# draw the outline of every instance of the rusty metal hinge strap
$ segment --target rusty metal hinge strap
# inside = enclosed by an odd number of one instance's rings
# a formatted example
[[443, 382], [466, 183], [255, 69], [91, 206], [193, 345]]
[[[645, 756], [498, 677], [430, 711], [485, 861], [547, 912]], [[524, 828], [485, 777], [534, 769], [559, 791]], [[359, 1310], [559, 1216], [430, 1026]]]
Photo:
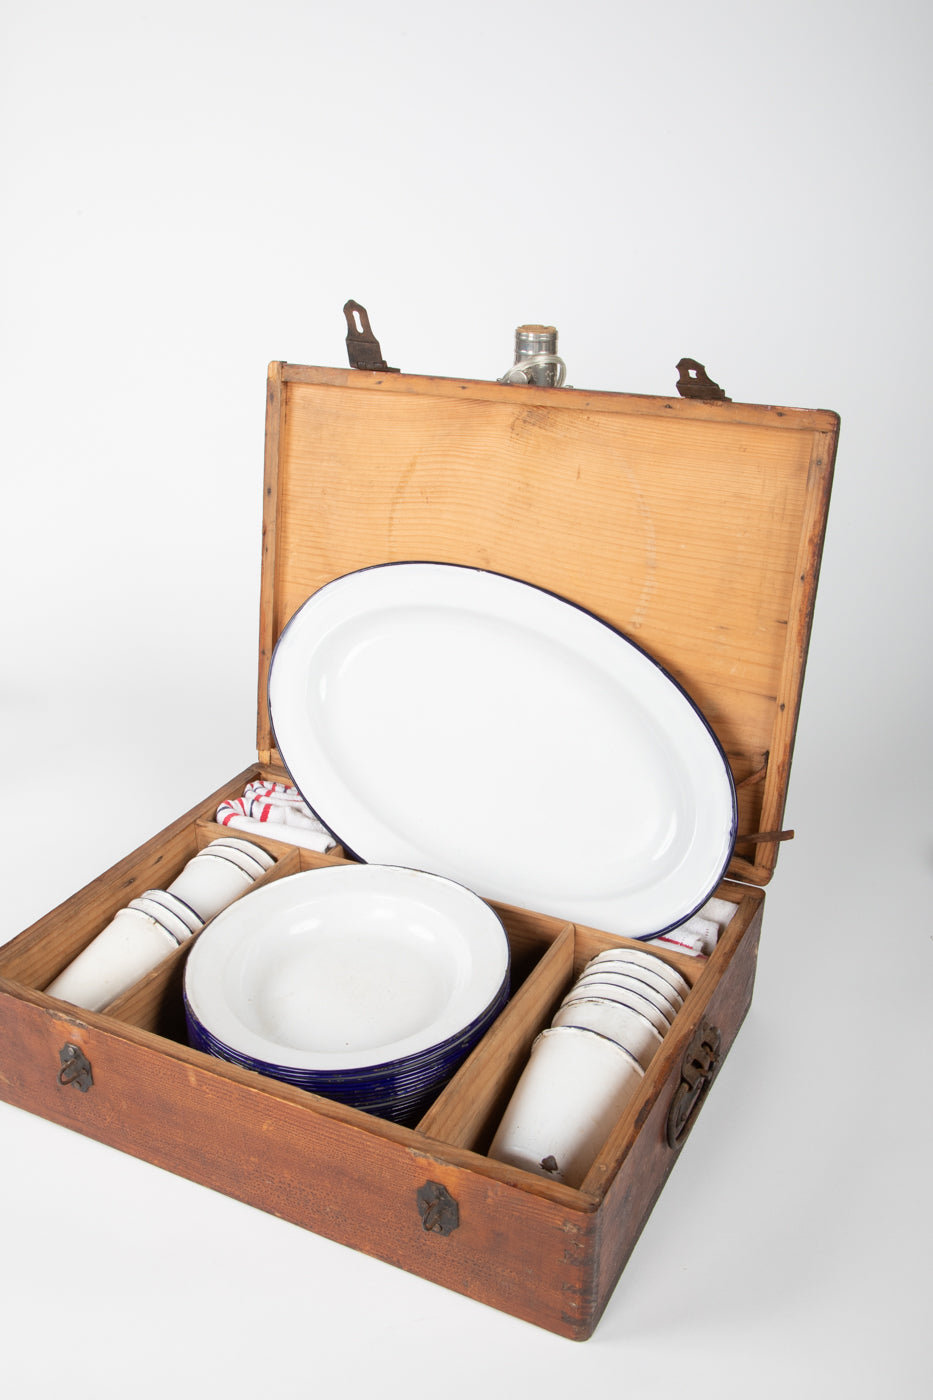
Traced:
[[698, 361], [688, 358], [682, 358], [677, 365], [680, 376], [677, 382], [677, 390], [682, 397], [703, 400], [731, 402], [719, 385], [709, 377], [704, 366]]
[[367, 311], [365, 307], [353, 300], [348, 300], [343, 308], [348, 328], [346, 342], [350, 366], [355, 369], [394, 373], [399, 373], [398, 369], [388, 366], [382, 354], [381, 348], [372, 331]]

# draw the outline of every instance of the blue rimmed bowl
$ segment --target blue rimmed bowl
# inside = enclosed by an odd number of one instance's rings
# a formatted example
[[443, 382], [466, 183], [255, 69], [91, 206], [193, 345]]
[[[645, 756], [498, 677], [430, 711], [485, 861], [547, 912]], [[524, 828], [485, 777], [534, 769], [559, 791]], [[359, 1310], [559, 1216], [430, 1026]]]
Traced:
[[193, 946], [185, 972], [185, 1006], [190, 1044], [201, 1051], [394, 1121], [410, 1122], [437, 1093], [503, 1010], [509, 994], [509, 946], [502, 922], [486, 903], [458, 883], [424, 872], [390, 866], [342, 865], [285, 877], [242, 897], [213, 920]]

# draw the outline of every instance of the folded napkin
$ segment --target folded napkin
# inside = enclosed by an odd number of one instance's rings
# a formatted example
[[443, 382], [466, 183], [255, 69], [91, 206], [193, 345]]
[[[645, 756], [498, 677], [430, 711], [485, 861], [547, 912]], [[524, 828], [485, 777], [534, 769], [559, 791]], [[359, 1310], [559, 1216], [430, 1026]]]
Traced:
[[679, 926], [650, 942], [692, 956], [707, 956], [713, 951], [721, 934], [734, 915], [737, 906], [721, 899], [711, 898], [696, 914]]
[[276, 840], [324, 853], [336, 844], [333, 837], [312, 813], [295, 787], [280, 783], [258, 780], [247, 785], [242, 796], [224, 802], [217, 808], [216, 819], [221, 825], [256, 834], [264, 834]]

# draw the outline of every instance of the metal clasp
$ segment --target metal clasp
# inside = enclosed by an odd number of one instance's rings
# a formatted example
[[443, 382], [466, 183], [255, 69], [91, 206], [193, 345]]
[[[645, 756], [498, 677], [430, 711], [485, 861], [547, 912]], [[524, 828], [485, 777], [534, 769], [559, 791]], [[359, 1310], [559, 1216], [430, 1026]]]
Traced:
[[67, 1042], [60, 1051], [61, 1068], [57, 1077], [58, 1083], [64, 1087], [75, 1086], [84, 1094], [93, 1084], [93, 1076], [90, 1064], [79, 1047]]
[[448, 1235], [459, 1226], [459, 1209], [456, 1201], [442, 1184], [429, 1181], [417, 1190], [417, 1204], [424, 1231]]
[[721, 1032], [714, 1026], [703, 1020], [685, 1051], [681, 1072], [681, 1081], [672, 1099], [667, 1122], [667, 1143], [673, 1150], [681, 1146], [691, 1127], [719, 1066], [721, 1055]]

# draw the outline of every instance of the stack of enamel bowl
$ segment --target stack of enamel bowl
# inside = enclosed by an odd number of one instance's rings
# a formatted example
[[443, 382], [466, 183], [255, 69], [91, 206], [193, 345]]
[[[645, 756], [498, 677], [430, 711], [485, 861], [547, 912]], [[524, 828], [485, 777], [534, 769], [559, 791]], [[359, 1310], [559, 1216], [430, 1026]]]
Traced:
[[396, 1122], [413, 1123], [504, 1008], [509, 992], [509, 945], [500, 919], [487, 904], [462, 886], [438, 876], [399, 867], [342, 865], [287, 876], [249, 894], [216, 917], [200, 936], [185, 966], [185, 1004], [190, 1044], [206, 1053]]
[[531, 1055], [491, 1144], [489, 1156], [576, 1187], [580, 1186], [613, 1125], [638, 1090], [646, 1070], [689, 991], [689, 983], [664, 960], [644, 950], [622, 947], [601, 953], [590, 962], [562, 1002], [550, 1026], [535, 1039]]

